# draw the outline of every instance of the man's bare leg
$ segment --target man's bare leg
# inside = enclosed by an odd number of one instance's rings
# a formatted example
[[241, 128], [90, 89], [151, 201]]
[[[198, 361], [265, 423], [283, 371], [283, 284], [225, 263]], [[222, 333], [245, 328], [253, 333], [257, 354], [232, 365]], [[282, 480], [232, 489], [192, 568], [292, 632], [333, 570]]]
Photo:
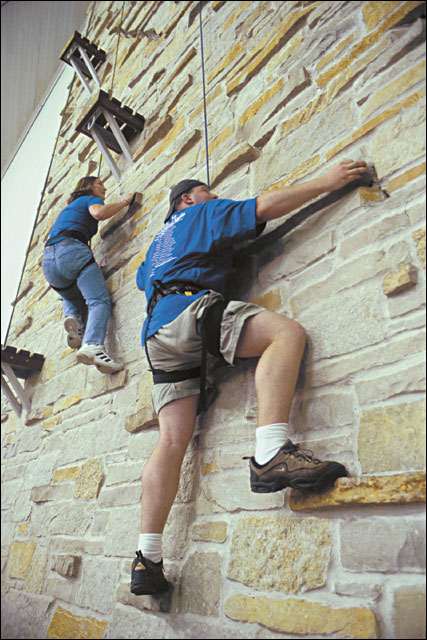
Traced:
[[243, 358], [260, 356], [255, 373], [255, 380], [258, 409], [258, 426], [288, 422], [291, 407], [306, 340], [304, 329], [295, 321], [278, 314], [266, 310], [247, 320], [237, 346], [236, 355]]
[[141, 533], [162, 533], [178, 490], [182, 462], [194, 430], [199, 395], [195, 395], [176, 400], [164, 406], [159, 413], [159, 421], [160, 435], [158, 443], [150, 458], [144, 467], [142, 479], [141, 522]]

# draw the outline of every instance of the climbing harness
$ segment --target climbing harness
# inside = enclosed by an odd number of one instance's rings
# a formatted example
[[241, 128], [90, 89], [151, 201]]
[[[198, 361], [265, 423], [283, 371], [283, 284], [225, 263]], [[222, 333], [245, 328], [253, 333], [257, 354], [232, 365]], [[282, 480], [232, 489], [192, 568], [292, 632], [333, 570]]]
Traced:
[[149, 355], [147, 344], [147, 337], [150, 319], [156, 304], [160, 298], [169, 295], [177, 294], [191, 296], [206, 289], [206, 287], [196, 286], [192, 283], [182, 282], [172, 282], [165, 285], [156, 280], [154, 284], [155, 291], [147, 307], [147, 319], [144, 339], [145, 351], [150, 370], [152, 372], [154, 384], [183, 381], [189, 379], [200, 378], [200, 395], [198, 409], [198, 413], [205, 411], [207, 407], [206, 383], [207, 377], [207, 359], [208, 353], [221, 360], [225, 364], [227, 364], [220, 351], [220, 338], [222, 317], [228, 302], [223, 296], [213, 304], [207, 306], [197, 324], [201, 339], [202, 349], [200, 366], [177, 371], [166, 371], [153, 368]]

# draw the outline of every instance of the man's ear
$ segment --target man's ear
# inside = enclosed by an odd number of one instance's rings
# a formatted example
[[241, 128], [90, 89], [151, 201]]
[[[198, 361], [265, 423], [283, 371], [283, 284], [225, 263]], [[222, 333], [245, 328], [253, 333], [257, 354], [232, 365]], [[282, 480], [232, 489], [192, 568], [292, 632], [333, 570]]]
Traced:
[[181, 197], [181, 201], [185, 203], [186, 205], [190, 205], [194, 204], [194, 202], [193, 198], [190, 193], [183, 193]]

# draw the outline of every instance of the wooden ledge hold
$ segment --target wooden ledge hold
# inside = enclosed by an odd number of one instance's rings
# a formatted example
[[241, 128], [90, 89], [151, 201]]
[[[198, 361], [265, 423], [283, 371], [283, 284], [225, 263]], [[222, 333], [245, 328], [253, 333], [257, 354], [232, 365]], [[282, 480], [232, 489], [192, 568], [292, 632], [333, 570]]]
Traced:
[[80, 34], [79, 32], [75, 31], [65, 45], [60, 55], [60, 59], [71, 66], [71, 56], [83, 74], [89, 78], [93, 77], [82, 58], [79, 48], [83, 49], [86, 53], [89, 59], [91, 64], [94, 69], [98, 68], [106, 59], [106, 52], [98, 47]]

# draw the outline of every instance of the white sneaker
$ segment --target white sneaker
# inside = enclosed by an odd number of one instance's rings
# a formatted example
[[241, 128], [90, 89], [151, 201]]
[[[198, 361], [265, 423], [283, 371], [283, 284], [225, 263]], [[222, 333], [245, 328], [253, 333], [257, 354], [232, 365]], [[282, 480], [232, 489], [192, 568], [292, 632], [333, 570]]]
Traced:
[[77, 361], [83, 364], [91, 365], [90, 364], [95, 365], [100, 372], [108, 374], [117, 372], [123, 369], [123, 365], [116, 362], [105, 352], [103, 345], [84, 344], [77, 353]]
[[81, 346], [84, 333], [84, 328], [78, 320], [75, 317], [69, 316], [64, 319], [64, 328], [67, 334], [67, 343], [69, 347], [73, 349], [77, 349]]

